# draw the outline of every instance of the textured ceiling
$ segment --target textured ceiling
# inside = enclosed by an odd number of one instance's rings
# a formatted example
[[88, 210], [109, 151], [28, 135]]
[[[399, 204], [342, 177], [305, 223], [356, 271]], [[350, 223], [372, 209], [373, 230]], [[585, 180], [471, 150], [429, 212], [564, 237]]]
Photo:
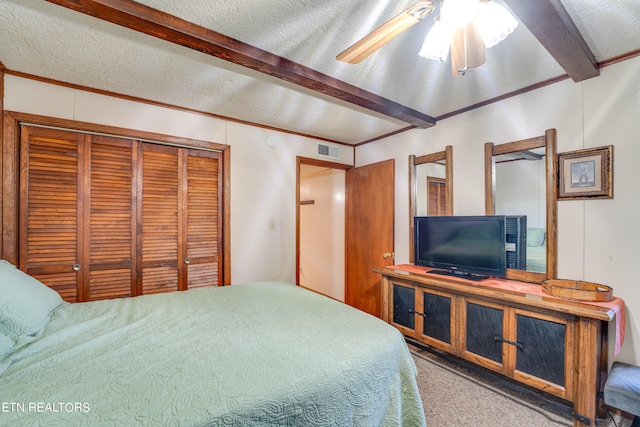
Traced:
[[[0, 0], [0, 60], [8, 70], [167, 104], [338, 142], [354, 144], [406, 128], [410, 123], [233, 63], [41, 0]], [[415, 2], [411, 0], [382, 0], [364, 2], [360, 0], [271, 0], [191, 0], [187, 2], [170, 0], [141, 0], [142, 4], [233, 38], [429, 116], [436, 118], [566, 74], [564, 69], [523, 23], [505, 40], [487, 51], [487, 62], [476, 70], [459, 77], [451, 76], [449, 61], [437, 62], [418, 57], [417, 53], [433, 21], [429, 16], [356, 66], [340, 62], [334, 57], [354, 42]], [[562, 4], [598, 62], [640, 51], [640, 1], [562, 0]]]

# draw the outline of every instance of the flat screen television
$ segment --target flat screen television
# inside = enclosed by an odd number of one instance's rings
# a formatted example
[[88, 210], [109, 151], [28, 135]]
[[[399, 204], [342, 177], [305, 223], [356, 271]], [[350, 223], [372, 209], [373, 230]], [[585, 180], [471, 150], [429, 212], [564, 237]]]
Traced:
[[505, 216], [427, 216], [414, 218], [414, 265], [436, 268], [428, 272], [432, 274], [439, 274], [459, 276], [473, 280], [482, 280], [488, 277], [505, 277], [506, 265], [505, 232]]

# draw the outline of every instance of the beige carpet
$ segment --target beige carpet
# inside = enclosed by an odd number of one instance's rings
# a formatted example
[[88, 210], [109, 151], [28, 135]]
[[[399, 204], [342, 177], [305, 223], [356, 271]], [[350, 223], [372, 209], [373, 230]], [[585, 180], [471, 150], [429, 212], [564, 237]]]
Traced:
[[[573, 421], [569, 415], [552, 410], [536, 401], [498, 384], [430, 353], [409, 345], [418, 370], [417, 380], [425, 410], [428, 427], [540, 427], [573, 426]], [[601, 427], [628, 427], [632, 422], [614, 414], [615, 421], [608, 419], [598, 419], [596, 426]]]

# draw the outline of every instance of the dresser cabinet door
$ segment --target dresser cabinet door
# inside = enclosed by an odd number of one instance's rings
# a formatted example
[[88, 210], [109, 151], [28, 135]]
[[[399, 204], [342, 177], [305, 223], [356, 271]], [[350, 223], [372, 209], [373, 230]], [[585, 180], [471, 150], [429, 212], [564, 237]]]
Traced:
[[503, 341], [505, 326], [505, 312], [502, 306], [486, 302], [464, 299], [464, 341], [462, 353], [463, 357], [485, 367], [499, 372], [503, 372]]
[[515, 368], [513, 374], [514, 379], [544, 390], [557, 396], [568, 400], [572, 398], [573, 375], [569, 359], [573, 353], [573, 343], [574, 323], [573, 319], [542, 314], [524, 310], [515, 309], [515, 335], [513, 341], [517, 343], [513, 350], [515, 354]]
[[416, 289], [410, 286], [406, 286], [398, 283], [392, 283], [392, 305], [393, 309], [392, 316], [392, 324], [400, 329], [407, 336], [415, 337], [416, 321], [415, 317], [416, 295]]
[[434, 347], [447, 351], [452, 352], [452, 337], [453, 333], [452, 329], [453, 325], [452, 318], [452, 305], [453, 299], [451, 295], [435, 291], [421, 289], [422, 303], [417, 305], [422, 307], [420, 315], [422, 318], [422, 324], [420, 340]]

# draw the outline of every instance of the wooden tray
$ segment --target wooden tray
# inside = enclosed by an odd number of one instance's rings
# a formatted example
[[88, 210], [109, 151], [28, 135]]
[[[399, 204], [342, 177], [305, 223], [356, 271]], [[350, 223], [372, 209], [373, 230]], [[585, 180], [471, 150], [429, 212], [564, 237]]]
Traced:
[[542, 289], [544, 293], [557, 297], [574, 300], [592, 302], [606, 302], [613, 300], [613, 292], [611, 287], [605, 285], [589, 282], [561, 279], [549, 279], [542, 282]]

